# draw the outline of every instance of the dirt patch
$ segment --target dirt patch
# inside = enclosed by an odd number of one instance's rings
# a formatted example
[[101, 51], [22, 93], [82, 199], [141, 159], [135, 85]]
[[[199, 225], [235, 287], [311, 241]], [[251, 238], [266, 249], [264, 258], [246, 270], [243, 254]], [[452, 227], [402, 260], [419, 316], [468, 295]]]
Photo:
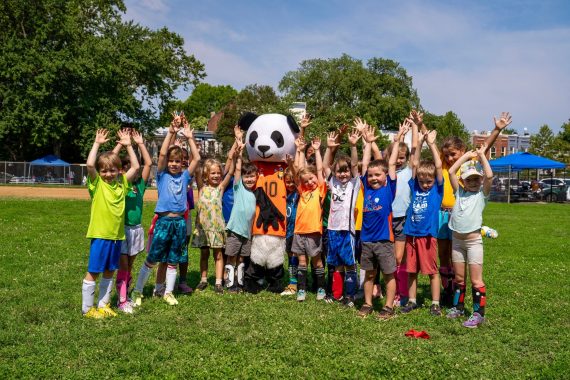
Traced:
[[[77, 187], [73, 188], [69, 187], [64, 187], [60, 188], [54, 187], [28, 186], [0, 186], [0, 197], [27, 198], [47, 198], [70, 199], [83, 199], [87, 200], [90, 198], [87, 189], [83, 187]], [[147, 201], [157, 201], [157, 189], [147, 189], [144, 198]]]

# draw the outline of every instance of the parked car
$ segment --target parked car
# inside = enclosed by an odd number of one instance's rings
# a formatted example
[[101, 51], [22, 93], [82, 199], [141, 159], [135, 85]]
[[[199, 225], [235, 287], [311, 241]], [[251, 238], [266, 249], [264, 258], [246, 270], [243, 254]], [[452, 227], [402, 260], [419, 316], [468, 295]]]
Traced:
[[507, 185], [510, 184], [510, 189], [513, 191], [517, 191], [520, 186], [520, 182], [519, 180], [515, 178], [511, 178], [510, 180], [507, 178], [501, 178], [500, 181], [500, 190], [505, 191], [507, 190]]
[[553, 187], [565, 187], [569, 186], [569, 183], [565, 182], [570, 180], [566, 180], [559, 178], [545, 178], [538, 182], [543, 185], [547, 185]]
[[551, 187], [550, 185], [544, 184], [541, 192], [540, 193], [540, 198], [547, 202], [563, 202], [567, 200], [568, 194], [568, 189], [565, 185], [563, 186], [559, 186]]

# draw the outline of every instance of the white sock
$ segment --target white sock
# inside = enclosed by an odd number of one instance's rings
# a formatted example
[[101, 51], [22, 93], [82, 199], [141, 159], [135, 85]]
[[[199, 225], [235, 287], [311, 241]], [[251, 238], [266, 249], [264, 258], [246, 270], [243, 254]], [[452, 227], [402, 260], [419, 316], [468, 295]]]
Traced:
[[175, 266], [168, 265], [166, 273], [166, 286], [165, 295], [173, 292], [174, 286], [176, 281], [177, 271], [177, 267]]
[[359, 274], [359, 289], [363, 289], [364, 283], [366, 276], [366, 271], [362, 269], [360, 269]]
[[432, 300], [432, 305], [438, 305], [439, 307], [439, 301]]
[[82, 285], [82, 311], [85, 315], [94, 304], [94, 297], [96, 285], [96, 281], [89, 281], [84, 279]]
[[113, 284], [113, 278], [106, 278], [102, 277], [99, 284], [99, 290], [98, 307], [103, 307], [109, 303]]
[[149, 268], [146, 264], [144, 262], [139, 273], [135, 287], [135, 290], [141, 293], [142, 293], [145, 285], [148, 280], [148, 279], [153, 271], [153, 268]]
[[244, 273], [245, 265], [244, 263], [240, 263], [237, 268], [237, 281], [240, 286], [243, 286], [244, 284]]
[[233, 265], [229, 264], [227, 264], [226, 266], [225, 264], [226, 280], [226, 287], [230, 288], [231, 287], [234, 285], [235, 269]]
[[416, 302], [416, 298], [409, 298], [409, 302], [413, 303], [414, 304], [418, 303]]

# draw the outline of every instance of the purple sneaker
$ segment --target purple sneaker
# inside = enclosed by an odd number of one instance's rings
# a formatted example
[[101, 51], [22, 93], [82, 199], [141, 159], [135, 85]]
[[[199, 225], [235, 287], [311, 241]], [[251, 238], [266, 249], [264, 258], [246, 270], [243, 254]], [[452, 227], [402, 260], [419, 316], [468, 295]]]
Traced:
[[479, 313], [475, 312], [470, 316], [468, 320], [463, 323], [463, 326], [469, 328], [476, 328], [480, 325], [484, 323], [485, 318], [480, 315]]
[[456, 307], [452, 307], [452, 308], [448, 310], [447, 315], [446, 315], [448, 319], [454, 319], [458, 318], [463, 317], [464, 313], [464, 311], [463, 309], [459, 309]]
[[178, 284], [178, 291], [182, 294], [191, 294], [193, 291], [193, 289], [186, 284], [188, 283], [182, 282]]

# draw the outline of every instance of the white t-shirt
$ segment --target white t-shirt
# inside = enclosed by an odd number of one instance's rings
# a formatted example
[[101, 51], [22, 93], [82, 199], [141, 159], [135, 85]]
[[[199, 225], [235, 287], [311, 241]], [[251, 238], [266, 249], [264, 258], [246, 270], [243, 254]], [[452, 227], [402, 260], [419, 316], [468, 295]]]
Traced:
[[354, 231], [354, 215], [352, 214], [355, 206], [357, 197], [361, 184], [360, 178], [352, 178], [347, 183], [343, 184], [339, 181], [331, 174], [328, 180], [328, 184], [331, 194], [331, 199], [329, 216], [328, 221], [328, 229], [338, 231]]
[[460, 185], [455, 193], [456, 201], [453, 208], [449, 222], [449, 228], [453, 231], [460, 233], [469, 233], [480, 229], [482, 225], [482, 214], [489, 198], [484, 195], [482, 190], [475, 192], [466, 192]]

